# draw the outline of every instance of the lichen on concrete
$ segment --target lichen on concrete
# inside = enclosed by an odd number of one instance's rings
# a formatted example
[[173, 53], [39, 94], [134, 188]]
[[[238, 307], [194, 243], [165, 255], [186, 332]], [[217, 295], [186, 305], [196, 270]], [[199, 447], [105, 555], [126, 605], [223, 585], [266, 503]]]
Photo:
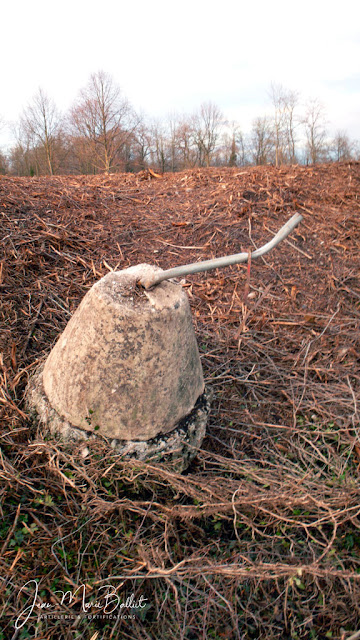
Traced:
[[168, 464], [174, 471], [181, 472], [187, 468], [195, 456], [204, 439], [210, 406], [209, 400], [206, 391], [201, 394], [191, 412], [182, 419], [170, 432], [162, 433], [147, 441], [108, 439], [95, 432], [84, 430], [76, 427], [57, 413], [50, 403], [44, 390], [43, 381], [43, 373], [44, 361], [38, 367], [29, 382], [26, 393], [26, 404], [45, 435], [50, 433], [61, 442], [69, 443], [74, 442], [86, 442], [100, 440], [107, 441], [116, 454], [125, 459], [134, 459]]

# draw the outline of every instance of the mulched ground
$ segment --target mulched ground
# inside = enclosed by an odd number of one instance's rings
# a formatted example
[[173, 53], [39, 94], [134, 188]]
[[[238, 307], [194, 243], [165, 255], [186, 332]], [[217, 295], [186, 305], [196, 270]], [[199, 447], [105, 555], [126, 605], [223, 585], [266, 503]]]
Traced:
[[[24, 178], [0, 177], [1, 252], [0, 257], [0, 418], [0, 503], [2, 518], [0, 529], [3, 628], [0, 638], [204, 638], [350, 638], [360, 627], [360, 440], [359, 436], [360, 200], [360, 164], [356, 162], [305, 167], [194, 170], [155, 178], [149, 173], [83, 177]], [[187, 277], [183, 284], [189, 296], [207, 385], [213, 394], [211, 418], [204, 445], [187, 473], [178, 475], [165, 466], [121, 461], [104, 441], [92, 445], [89, 457], [82, 459], [80, 447], [61, 446], [54, 438], [44, 437], [25, 409], [24, 394], [30, 373], [49, 350], [89, 287], [108, 272], [146, 261], [164, 268], [253, 249], [265, 243], [298, 210], [305, 218], [289, 238], [262, 259], [251, 261], [250, 278], [247, 264]], [[89, 619], [80, 616], [81, 594], [62, 606], [56, 590], [74, 589], [85, 583], [88, 599], [98, 600], [100, 585], [112, 584], [122, 599], [132, 593], [146, 597], [149, 607], [134, 611], [135, 619]], [[55, 610], [71, 617], [39, 619], [39, 607], [17, 631], [15, 621], [31, 596], [31, 584], [18, 593], [27, 580], [39, 580], [38, 602], [51, 602]]]

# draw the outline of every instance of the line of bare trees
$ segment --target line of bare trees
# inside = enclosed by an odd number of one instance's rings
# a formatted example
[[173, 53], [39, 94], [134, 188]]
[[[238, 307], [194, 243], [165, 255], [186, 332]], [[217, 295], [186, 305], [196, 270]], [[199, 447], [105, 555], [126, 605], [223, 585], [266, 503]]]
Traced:
[[338, 131], [333, 139], [329, 138], [326, 128], [326, 115], [323, 105], [316, 99], [309, 101], [301, 114], [299, 93], [272, 84], [269, 93], [273, 109], [271, 115], [254, 118], [250, 132], [245, 135], [237, 123], [226, 121], [219, 107], [211, 102], [203, 103], [197, 111], [191, 114], [172, 114], [165, 121], [150, 119], [137, 113], [109, 74], [100, 71], [92, 75], [67, 114], [61, 114], [52, 99], [40, 88], [23, 112], [18, 123], [12, 127], [15, 143], [7, 155], [0, 152], [0, 172], [18, 175], [90, 174], [119, 171], [137, 171], [151, 167], [160, 172], [177, 171], [194, 167], [259, 165], [272, 164], [279, 166], [286, 164], [347, 160], [359, 157], [359, 147], [347, 137], [346, 131]]

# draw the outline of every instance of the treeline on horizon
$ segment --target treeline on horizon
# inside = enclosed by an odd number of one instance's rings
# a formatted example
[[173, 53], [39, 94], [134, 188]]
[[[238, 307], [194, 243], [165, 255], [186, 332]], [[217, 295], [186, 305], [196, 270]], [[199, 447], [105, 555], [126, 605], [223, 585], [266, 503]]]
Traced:
[[150, 167], [161, 173], [178, 171], [196, 167], [225, 166], [308, 164], [330, 161], [345, 161], [360, 158], [359, 143], [350, 140], [345, 131], [338, 131], [333, 138], [328, 137], [324, 107], [317, 99], [310, 100], [300, 114], [300, 98], [298, 92], [285, 89], [280, 85], [271, 85], [270, 94], [273, 107], [273, 115], [254, 118], [250, 132], [245, 135], [236, 122], [227, 122], [219, 107], [212, 102], [203, 103], [193, 114], [173, 114], [164, 121], [151, 120], [137, 113], [109, 74], [101, 70], [91, 75], [87, 85], [82, 89], [68, 113], [62, 115], [53, 101], [41, 88], [24, 110], [18, 122], [12, 125], [14, 144], [7, 153], [0, 151], [0, 173], [21, 176], [68, 174], [95, 174], [107, 172], [137, 172]]

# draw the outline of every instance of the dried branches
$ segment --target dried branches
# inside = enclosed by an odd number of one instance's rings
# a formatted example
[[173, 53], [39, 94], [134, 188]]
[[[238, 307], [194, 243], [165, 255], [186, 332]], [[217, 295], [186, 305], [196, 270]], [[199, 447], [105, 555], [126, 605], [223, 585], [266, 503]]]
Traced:
[[[0, 264], [1, 379], [0, 402], [2, 425], [0, 436], [1, 577], [6, 583], [2, 602], [4, 637], [12, 637], [20, 605], [19, 589], [28, 579], [40, 580], [43, 601], [51, 599], [61, 611], [55, 590], [84, 584], [95, 601], [98, 586], [113, 583], [120, 595], [143, 593], [151, 606], [134, 620], [98, 621], [76, 615], [68, 621], [31, 619], [27, 632], [40, 637], [73, 638], [75, 632], [92, 637], [100, 628], [104, 638], [186, 638], [325, 637], [328, 632], [345, 640], [357, 631], [360, 618], [359, 383], [359, 241], [358, 196], [360, 173], [357, 163], [312, 167], [195, 170], [148, 181], [133, 175], [31, 179], [3, 178], [0, 182], [1, 247]], [[105, 442], [66, 446], [45, 437], [24, 410], [23, 397], [27, 379], [59, 334], [87, 289], [106, 272], [142, 262], [155, 263], [164, 268], [260, 247], [272, 229], [279, 228], [295, 209], [304, 212], [304, 223], [293, 233], [292, 246], [244, 266], [234, 266], [211, 274], [190, 276], [183, 284], [189, 296], [207, 384], [213, 395], [211, 419], [205, 444], [186, 476], [173, 473], [169, 467], [121, 460]], [[78, 615], [82, 603], [79, 595], [65, 612]]]

